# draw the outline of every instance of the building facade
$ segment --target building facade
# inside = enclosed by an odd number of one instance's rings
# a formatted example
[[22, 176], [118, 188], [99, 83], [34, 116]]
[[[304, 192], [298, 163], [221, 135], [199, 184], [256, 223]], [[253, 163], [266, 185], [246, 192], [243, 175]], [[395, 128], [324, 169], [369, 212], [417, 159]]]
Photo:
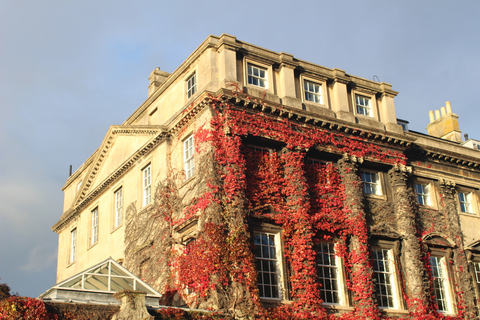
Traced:
[[231, 35], [209, 36], [171, 75], [156, 68], [150, 76], [147, 100], [121, 125], [111, 126], [99, 148], [66, 182], [64, 212], [52, 229], [59, 234], [57, 282], [62, 281], [110, 257], [163, 294], [165, 303], [222, 310], [240, 318], [253, 316], [326, 318], [331, 313], [345, 318], [420, 317], [476, 317], [480, 278], [480, 203], [480, 151], [461, 139], [457, 118], [449, 103], [439, 111], [431, 114], [428, 135], [408, 130], [407, 123], [396, 119], [394, 99], [397, 93], [390, 84], [371, 81], [294, 58], [291, 54], [274, 52], [238, 40]]

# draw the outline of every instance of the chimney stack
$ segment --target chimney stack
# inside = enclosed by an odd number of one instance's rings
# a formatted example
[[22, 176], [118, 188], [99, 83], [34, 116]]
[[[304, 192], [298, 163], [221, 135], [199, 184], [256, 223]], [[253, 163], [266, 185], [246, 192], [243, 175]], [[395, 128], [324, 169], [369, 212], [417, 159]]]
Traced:
[[429, 115], [430, 121], [426, 128], [429, 135], [452, 141], [458, 142], [462, 142], [461, 134], [458, 123], [458, 116], [452, 112], [451, 104], [450, 101], [447, 101], [444, 107], [439, 110], [429, 111]]
[[148, 88], [148, 96], [150, 97], [165, 81], [170, 74], [164, 71], [161, 71], [159, 67], [156, 67], [149, 76], [150, 84]]

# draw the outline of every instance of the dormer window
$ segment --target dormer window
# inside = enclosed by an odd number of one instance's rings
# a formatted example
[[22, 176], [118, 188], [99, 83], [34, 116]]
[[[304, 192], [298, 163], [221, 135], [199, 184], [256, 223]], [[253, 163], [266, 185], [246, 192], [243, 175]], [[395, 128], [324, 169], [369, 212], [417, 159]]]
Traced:
[[197, 89], [196, 83], [197, 85], [196, 77], [196, 73], [195, 73], [189, 77], [187, 81], [187, 89], [186, 91], [187, 95], [187, 99], [194, 95], [196, 93]]
[[264, 88], [267, 88], [267, 70], [263, 68], [250, 64], [248, 64], [248, 84], [249, 84]]
[[304, 83], [304, 87], [305, 101], [307, 101], [319, 104], [323, 104], [322, 92], [322, 88], [321, 85], [310, 81], [305, 80]]
[[356, 95], [355, 97], [356, 107], [356, 114], [366, 116], [370, 117], [374, 117], [373, 116], [371, 105], [371, 99], [368, 97], [360, 95]]

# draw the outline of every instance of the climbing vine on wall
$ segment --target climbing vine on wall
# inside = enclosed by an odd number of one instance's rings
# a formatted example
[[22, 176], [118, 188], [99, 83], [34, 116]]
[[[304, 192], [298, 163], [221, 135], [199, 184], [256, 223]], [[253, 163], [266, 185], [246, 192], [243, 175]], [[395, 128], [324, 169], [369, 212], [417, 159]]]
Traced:
[[[166, 181], [161, 184], [156, 195], [156, 217], [168, 222], [164, 227], [163, 242], [157, 242], [154, 246], [167, 248], [170, 252], [167, 264], [170, 268], [171, 280], [162, 289], [175, 290], [187, 301], [194, 301], [193, 306], [220, 308], [237, 317], [249, 316], [285, 319], [303, 318], [308, 319], [381, 319], [382, 315], [373, 298], [374, 293], [367, 224], [360, 204], [347, 203], [345, 186], [350, 185], [361, 191], [360, 179], [349, 180], [351, 168], [347, 167], [341, 172], [334, 164], [308, 161], [309, 149], [316, 148], [340, 155], [347, 154], [351, 157], [368, 159], [386, 164], [406, 164], [405, 155], [373, 144], [360, 137], [300, 124], [286, 118], [270, 116], [262, 112], [252, 112], [240, 109], [220, 98], [210, 97], [212, 116], [210, 123], [196, 124], [195, 139], [196, 185], [202, 185], [203, 189], [189, 190], [194, 194], [187, 202], [177, 189], [164, 187], [172, 183]], [[260, 300], [257, 284], [257, 274], [249, 221], [253, 218], [281, 226], [288, 277], [291, 303], [265, 309]], [[348, 274], [347, 285], [353, 296], [354, 310], [336, 316], [329, 314], [322, 304], [320, 285], [317, 278], [315, 245], [322, 241], [335, 241], [336, 254], [341, 257]], [[193, 218], [198, 219], [199, 233], [195, 240], [186, 245], [174, 237], [175, 230]], [[256, 138], [275, 140], [280, 147], [271, 150], [250, 147], [246, 142]], [[416, 319], [447, 318], [435, 311], [433, 305], [425, 303], [425, 313], [412, 315]], [[354, 201], [359, 202], [361, 197], [356, 195]]]

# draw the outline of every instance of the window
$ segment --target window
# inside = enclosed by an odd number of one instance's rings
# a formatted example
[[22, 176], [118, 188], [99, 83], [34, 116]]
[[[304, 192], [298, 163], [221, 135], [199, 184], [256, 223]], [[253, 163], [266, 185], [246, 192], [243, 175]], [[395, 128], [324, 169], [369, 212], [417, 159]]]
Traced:
[[265, 232], [254, 232], [254, 252], [256, 259], [256, 264], [258, 275], [258, 284], [259, 294], [261, 298], [279, 299], [281, 298], [280, 271], [278, 240], [277, 234]]
[[477, 286], [478, 290], [480, 290], [480, 262], [473, 262], [473, 266], [475, 277], [474, 279]]
[[409, 131], [408, 126], [409, 122], [405, 120], [397, 119], [397, 124], [402, 126], [403, 130], [405, 131]]
[[115, 203], [115, 208], [114, 227], [116, 228], [122, 224], [123, 216], [123, 189], [121, 188], [114, 193]]
[[254, 145], [248, 145], [248, 148], [253, 151], [263, 155], [269, 155], [272, 151], [271, 149]]
[[339, 268], [338, 257], [335, 256], [334, 243], [322, 242], [317, 245], [317, 254], [316, 259], [318, 276], [321, 287], [320, 291], [322, 300], [327, 304], [340, 304], [341, 298]]
[[451, 311], [449, 303], [448, 279], [446, 270], [445, 259], [444, 257], [430, 256], [430, 264], [432, 273], [435, 298], [436, 303], [439, 311], [444, 312], [449, 312]]
[[382, 195], [381, 182], [380, 184], [379, 174], [377, 173], [371, 172], [361, 171], [361, 177], [363, 184], [363, 192], [366, 194], [378, 195]]
[[250, 64], [248, 64], [248, 84], [251, 84], [259, 87], [266, 88], [267, 88], [267, 70]]
[[305, 80], [304, 83], [305, 101], [308, 101], [320, 104], [323, 104], [322, 95], [322, 89], [321, 85], [308, 81]]
[[187, 81], [187, 98], [189, 98], [195, 94], [197, 90], [196, 84], [196, 73], [194, 73]]
[[150, 204], [151, 200], [151, 165], [149, 165], [145, 168], [144, 168], [142, 172], [143, 176], [143, 206]]
[[357, 114], [366, 116], [371, 117], [373, 116], [371, 108], [371, 99], [367, 97], [359, 95], [355, 95], [356, 102], [356, 112]]
[[472, 199], [472, 197], [471, 193], [463, 192], [459, 192], [458, 195], [460, 206], [460, 208], [461, 212], [466, 213], [473, 213], [472, 204], [471, 197]]
[[431, 205], [430, 192], [429, 194], [430, 185], [428, 184], [417, 184], [419, 183], [415, 184], [415, 193], [416, 191], [417, 202], [422, 205], [430, 206]]
[[76, 241], [77, 235], [77, 230], [75, 227], [71, 232], [71, 240], [70, 257], [70, 261], [68, 262], [73, 263], [76, 259], [76, 247], [77, 239]]
[[381, 308], [397, 308], [396, 303], [395, 285], [394, 274], [394, 268], [393, 259], [391, 256], [391, 250], [385, 249], [373, 249], [373, 261], [374, 277], [376, 281], [376, 293], [378, 306]]
[[91, 220], [91, 240], [90, 244], [93, 245], [97, 243], [98, 239], [99, 224], [98, 215], [98, 207], [91, 212], [92, 213]]
[[188, 179], [194, 175], [194, 136], [192, 135], [185, 139], [184, 142], [184, 162], [186, 179]]

